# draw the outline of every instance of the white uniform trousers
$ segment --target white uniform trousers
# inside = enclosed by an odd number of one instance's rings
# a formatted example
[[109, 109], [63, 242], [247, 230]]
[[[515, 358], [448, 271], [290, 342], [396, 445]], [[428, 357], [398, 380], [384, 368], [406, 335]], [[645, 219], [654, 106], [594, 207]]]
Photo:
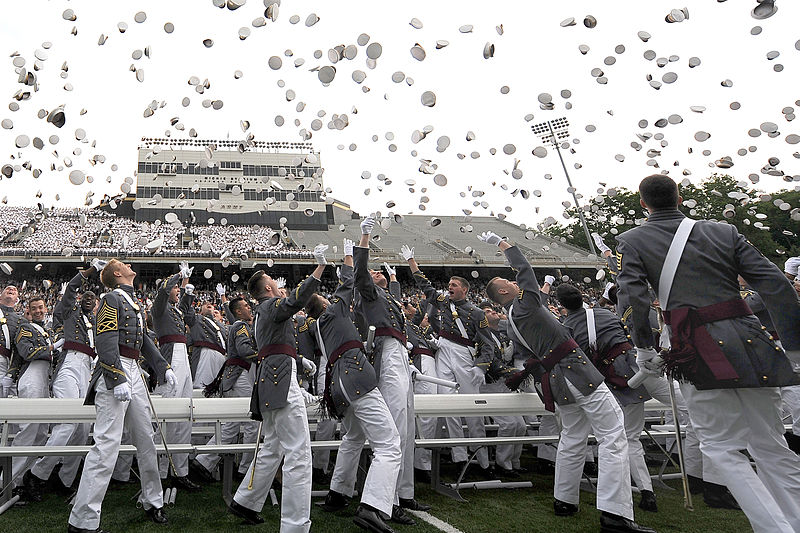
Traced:
[[[480, 386], [485, 383], [484, 373], [481, 369], [474, 366], [473, 358], [468, 348], [455, 343], [444, 338], [440, 338], [436, 361], [437, 377], [459, 383], [458, 391], [443, 386], [438, 387], [438, 394], [453, 394], [457, 393], [470, 394], [476, 394], [480, 392]], [[481, 438], [486, 436], [483, 417], [466, 417], [466, 421], [470, 438]], [[463, 428], [460, 418], [446, 418], [448, 433], [450, 438], [463, 438]], [[453, 447], [451, 451], [452, 461], [457, 462], [462, 462], [468, 459], [466, 447]], [[477, 458], [481, 468], [489, 468], [488, 451], [484, 446], [477, 451]]]
[[[7, 374], [10, 363], [9, 358], [4, 356], [0, 355], [0, 377], [4, 376]], [[9, 391], [7, 391], [2, 387], [0, 387], [0, 398], [4, 398], [8, 396], [17, 396], [17, 386], [13, 385]]]
[[[522, 416], [492, 416], [492, 420], [498, 425], [497, 437], [504, 437], [525, 436], [527, 427]], [[499, 467], [508, 470], [520, 467], [520, 458], [523, 446], [519, 444], [517, 445], [499, 445], [496, 447], [495, 462]], [[480, 389], [482, 393], [512, 393], [502, 380], [487, 384], [482, 385]]]
[[163, 507], [162, 488], [159, 476], [153, 433], [152, 417], [144, 383], [135, 360], [121, 356], [121, 365], [131, 391], [131, 401], [121, 402], [114, 398], [113, 389], [108, 391], [103, 376], [98, 381], [96, 387], [96, 421], [94, 427], [94, 444], [87, 454], [78, 490], [68, 522], [74, 527], [91, 530], [97, 529], [100, 523], [102, 503], [118, 456], [123, 427], [128, 430], [133, 444], [137, 450], [137, 459], [142, 490], [139, 500], [145, 509]]
[[[283, 460], [282, 477], [281, 520], [280, 533], [307, 533], [311, 527], [310, 514], [312, 481], [310, 437], [305, 404], [298, 385], [296, 365], [293, 364], [291, 380], [287, 397], [289, 403], [284, 408], [262, 411], [263, 420], [262, 429], [264, 440], [255, 458], [251, 463], [234, 497], [237, 503], [256, 512], [261, 511], [278, 468]], [[247, 488], [255, 470], [252, 489]]]
[[[164, 397], [185, 398], [192, 398], [192, 381], [186, 346], [182, 343], [174, 343], [171, 366], [177, 380], [176, 386], [172, 388], [166, 383], [157, 387], [154, 392]], [[191, 444], [191, 422], [171, 422], [165, 424], [164, 435], [168, 444]], [[165, 453], [159, 457], [159, 470], [162, 478], [166, 478], [168, 473], [180, 477], [188, 475], [188, 453], [171, 453], [176, 472], [169, 472], [169, 459]], [[161, 436], [156, 432], [155, 441], [160, 444]]]
[[[111, 478], [114, 480], [126, 482], [129, 481], [134, 455], [127, 454], [123, 455], [118, 455]], [[131, 444], [130, 432], [126, 429], [123, 429], [122, 437], [120, 442], [124, 445]]]
[[[436, 428], [438, 417], [418, 417], [418, 423], [419, 437], [427, 439], [436, 437]], [[423, 448], [415, 448], [414, 457], [414, 468], [427, 471], [431, 470], [431, 464], [432, 450]], [[427, 355], [422, 355], [420, 364], [422, 368], [418, 369], [426, 376], [438, 377], [436, 371], [436, 359]], [[415, 394], [437, 394], [438, 386], [433, 383], [422, 381], [414, 381], [413, 385]]]
[[[50, 361], [36, 360], [31, 362], [19, 379], [17, 385], [19, 398], [50, 398], [49, 387], [49, 371]], [[28, 423], [30, 424], [20, 424], [18, 433], [13, 440], [12, 446], [40, 446], [45, 444], [49, 427], [47, 424]], [[15, 457], [12, 462], [12, 470], [14, 474], [15, 480], [21, 480], [23, 473], [34, 463], [35, 457]], [[8, 483], [7, 479], [3, 479], [4, 485]]]
[[[681, 389], [686, 400], [691, 420], [699, 439], [703, 454], [716, 467], [728, 488], [748, 518], [755, 532], [800, 532], [800, 458], [787, 447], [780, 415], [780, 393], [778, 388], [754, 388], [698, 390], [689, 383], [681, 383]], [[756, 464], [758, 475], [754, 472], [747, 457], [741, 451], [746, 448]]]
[[380, 373], [378, 380], [378, 388], [384, 399], [395, 423], [400, 439], [400, 447], [402, 455], [402, 461], [397, 482], [397, 491], [396, 498], [402, 498], [409, 499], [414, 498], [414, 475], [413, 468], [415, 441], [414, 402], [407, 348], [396, 339], [391, 337], [385, 337], [383, 342]]
[[[708, 482], [724, 485], [722, 478], [709, 461], [703, 461], [699, 441], [692, 426], [689, 416], [686, 403], [678, 383], [674, 381], [676, 407], [678, 411], [681, 427], [685, 432], [683, 443], [684, 451], [684, 465], [687, 475], [703, 479]], [[656, 400], [667, 406], [665, 417], [667, 423], [674, 423], [671, 408], [671, 403], [668, 378], [661, 376], [649, 376], [643, 383], [649, 394]], [[674, 439], [667, 439], [667, 450], [674, 444]]]
[[785, 387], [781, 389], [781, 394], [784, 412], [788, 414], [791, 418], [792, 424], [792, 433], [797, 436], [800, 436], [800, 385], [794, 385], [796, 386]]
[[556, 409], [560, 416], [562, 429], [557, 452], [554, 495], [558, 500], [577, 505], [579, 501], [579, 487], [586, 456], [585, 451], [588, 436], [592, 431], [598, 442], [598, 477], [596, 506], [598, 510], [633, 519], [633, 511], [627, 441], [625, 434], [623, 413], [617, 401], [604, 383], [600, 384], [594, 392], [585, 396], [567, 380], [565, 380], [568, 389], [575, 399], [574, 403], [563, 405], [556, 404]]
[[366, 477], [361, 503], [369, 505], [390, 517], [395, 499], [395, 488], [401, 465], [402, 458], [399, 433], [391, 420], [391, 415], [384, 399], [378, 390], [374, 389], [365, 395], [353, 401], [346, 411], [342, 423], [344, 433], [337, 457], [331, 481], [330, 489], [349, 497], [353, 495], [358, 470], [359, 460], [365, 440], [369, 442], [373, 453], [373, 458]]
[[[74, 350], [70, 350], [65, 353], [64, 360], [52, 384], [53, 398], [85, 398], [91, 377], [91, 357], [84, 353]], [[80, 464], [81, 456], [46, 456], [37, 460], [31, 470], [34, 475], [40, 479], [48, 480], [53, 469], [60, 461], [62, 465], [59, 474], [61, 481], [66, 487], [70, 487], [74, 481]], [[86, 445], [91, 424], [73, 424], [65, 423], [52, 426], [50, 437], [47, 441], [47, 446]]]
[[[246, 444], [255, 443], [258, 430], [258, 422], [254, 421], [242, 422], [222, 423], [221, 428], [221, 444], [230, 444], [238, 442], [239, 434], [241, 429], [243, 436], [242, 442]], [[250, 397], [255, 379], [256, 364], [252, 364], [249, 370], [241, 373], [231, 390], [222, 393], [222, 397]], [[221, 457], [217, 454], [203, 454], [196, 456], [196, 460], [202, 464], [209, 472], [214, 472]], [[246, 472], [253, 459], [253, 452], [243, 453], [238, 469], [240, 473]], [[218, 443], [214, 435], [206, 444], [213, 445]]]
[[640, 402], [621, 406], [624, 417], [624, 427], [628, 445], [628, 452], [631, 475], [638, 489], [652, 491], [652, 480], [646, 464], [644, 450], [640, 438], [645, 424], [644, 407], [644, 403]]
[[[315, 441], [321, 441], [334, 440], [338, 423], [336, 419], [318, 419], [314, 438]], [[331, 450], [312, 450], [312, 467], [327, 473], [331, 470], [330, 462]], [[327, 358], [321, 358], [318, 367], [318, 371], [316, 377], [316, 387], [317, 395], [321, 396], [325, 389], [326, 370]]]
[[206, 347], [195, 347], [194, 349], [199, 351], [198, 358], [193, 381], [193, 388], [197, 389], [201, 389], [212, 382], [216, 377], [220, 369], [224, 364], [226, 360], [226, 356], [216, 350]]

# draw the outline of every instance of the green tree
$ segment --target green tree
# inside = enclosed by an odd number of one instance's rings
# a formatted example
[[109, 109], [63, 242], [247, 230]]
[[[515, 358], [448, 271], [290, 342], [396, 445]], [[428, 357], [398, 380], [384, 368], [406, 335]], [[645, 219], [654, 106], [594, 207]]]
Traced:
[[[748, 183], [739, 181], [729, 175], [714, 174], [698, 185], [688, 184], [679, 188], [684, 201], [678, 208], [692, 218], [724, 221], [735, 225], [740, 232], [769, 259], [782, 267], [786, 257], [800, 255], [800, 206], [800, 192], [784, 190], [777, 193], [768, 194], [750, 187]], [[614, 235], [621, 233], [641, 223], [645, 219], [645, 214], [639, 203], [639, 193], [625, 188], [609, 189], [605, 194], [593, 198], [583, 208], [589, 230], [603, 235], [608, 244], [613, 247]], [[566, 239], [568, 243], [584, 248], [589, 248], [575, 208], [571, 207], [565, 211], [566, 224], [556, 223], [544, 229], [544, 233], [554, 237]]]

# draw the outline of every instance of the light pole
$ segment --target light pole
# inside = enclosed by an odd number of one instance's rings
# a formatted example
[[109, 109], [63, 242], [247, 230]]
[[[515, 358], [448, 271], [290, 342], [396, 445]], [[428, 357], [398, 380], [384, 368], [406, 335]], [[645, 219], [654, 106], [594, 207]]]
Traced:
[[531, 126], [532, 131], [544, 142], [550, 142], [555, 149], [558, 155], [577, 209], [579, 218], [584, 230], [590, 250], [593, 254], [597, 255], [597, 253], [575, 190], [570, 177], [562, 155], [560, 151], [559, 142], [568, 138], [569, 134], [569, 124], [566, 116], [555, 120], [551, 120]]

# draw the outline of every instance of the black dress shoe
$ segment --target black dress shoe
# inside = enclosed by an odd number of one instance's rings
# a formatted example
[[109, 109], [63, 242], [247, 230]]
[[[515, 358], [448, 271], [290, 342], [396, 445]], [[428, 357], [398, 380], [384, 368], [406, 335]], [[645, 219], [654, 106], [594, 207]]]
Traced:
[[418, 511], [427, 511], [431, 509], [431, 505], [419, 501], [413, 498], [408, 499], [404, 498], [399, 498], [399, 504], [401, 508], [406, 509]]
[[554, 511], [556, 516], [571, 516], [577, 513], [579, 509], [578, 505], [568, 503], [554, 498]]
[[528, 469], [520, 466], [518, 467], [513, 468], [514, 471], [520, 475], [522, 475], [528, 473]]
[[640, 508], [646, 511], [653, 512], [657, 512], [658, 510], [656, 497], [653, 491], [646, 490], [641, 490], [641, 497], [639, 507]]
[[263, 523], [264, 521], [263, 517], [258, 513], [241, 505], [234, 500], [232, 500], [228, 508], [230, 513], [244, 520], [248, 524], [255, 525]]
[[182, 476], [178, 477], [171, 477], [171, 486], [175, 488], [180, 488], [189, 492], [198, 492], [202, 490], [201, 486], [195, 483], [188, 478], [188, 476]]
[[110, 533], [107, 531], [103, 530], [99, 527], [95, 529], [85, 529], [76, 527], [68, 523], [68, 533]]
[[704, 482], [703, 499], [705, 504], [712, 508], [739, 510], [741, 509], [734, 497], [725, 486], [708, 482]]
[[326, 496], [325, 501], [321, 506], [326, 512], [336, 512], [345, 509], [349, 504], [349, 500], [342, 494], [332, 490], [330, 490]]
[[108, 488], [111, 490], [120, 490], [125, 488], [130, 485], [136, 484], [139, 482], [133, 479], [124, 480], [119, 480], [112, 477], [110, 480]]
[[164, 525], [168, 523], [168, 520], [164, 512], [163, 506], [158, 508], [152, 507], [145, 510], [145, 514], [155, 523]]
[[506, 469], [499, 466], [496, 470], [497, 476], [501, 479], [520, 479], [520, 474], [516, 471], [512, 469]]
[[640, 525], [633, 521], [618, 515], [613, 515], [609, 513], [603, 512], [600, 519], [601, 533], [657, 533], [654, 529]]
[[41, 479], [36, 476], [28, 469], [23, 476], [24, 498], [31, 502], [42, 502], [42, 490], [46, 482], [47, 481]]
[[402, 507], [398, 505], [394, 505], [392, 511], [390, 521], [403, 525], [415, 525], [416, 521], [407, 514], [405, 512]]
[[394, 530], [383, 521], [378, 511], [362, 504], [357, 509], [353, 522], [361, 528], [374, 533], [394, 533]]
[[200, 462], [193, 458], [189, 462], [189, 471], [191, 476], [196, 479], [204, 483], [211, 483], [215, 481], [213, 474]]

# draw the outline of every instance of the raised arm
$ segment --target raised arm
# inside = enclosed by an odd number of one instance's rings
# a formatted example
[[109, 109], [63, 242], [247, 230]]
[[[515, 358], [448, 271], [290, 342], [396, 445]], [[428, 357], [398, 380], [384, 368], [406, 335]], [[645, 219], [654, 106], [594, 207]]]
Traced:
[[314, 293], [316, 292], [320, 285], [322, 273], [327, 262], [324, 254], [328, 247], [321, 244], [315, 247], [314, 252], [318, 265], [314, 272], [292, 291], [288, 293], [288, 297], [279, 299], [276, 304], [277, 309], [273, 319], [277, 322], [281, 322], [289, 319], [298, 311], [307, 305]]
[[344, 239], [344, 246], [345, 256], [343, 265], [339, 271], [339, 284], [334, 294], [333, 300], [340, 299], [349, 308], [353, 300], [354, 277], [353, 258], [353, 242], [348, 239]]
[[152, 313], [154, 318], [160, 318], [166, 311], [169, 299], [169, 293], [173, 287], [179, 283], [181, 278], [181, 273], [176, 273], [169, 278], [162, 282], [158, 289], [152, 305]]
[[[194, 286], [187, 283], [184, 286], [181, 297], [179, 301], [178, 307], [183, 314], [185, 324], [190, 327], [194, 325], [196, 321], [196, 311], [194, 307]], [[188, 282], [188, 278], [184, 278], [184, 282]]]
[[54, 325], [58, 324], [62, 324], [66, 315], [76, 304], [78, 292], [87, 278], [83, 272], [78, 272], [70, 281], [67, 285], [64, 293], [54, 307], [53, 312], [53, 321]]

